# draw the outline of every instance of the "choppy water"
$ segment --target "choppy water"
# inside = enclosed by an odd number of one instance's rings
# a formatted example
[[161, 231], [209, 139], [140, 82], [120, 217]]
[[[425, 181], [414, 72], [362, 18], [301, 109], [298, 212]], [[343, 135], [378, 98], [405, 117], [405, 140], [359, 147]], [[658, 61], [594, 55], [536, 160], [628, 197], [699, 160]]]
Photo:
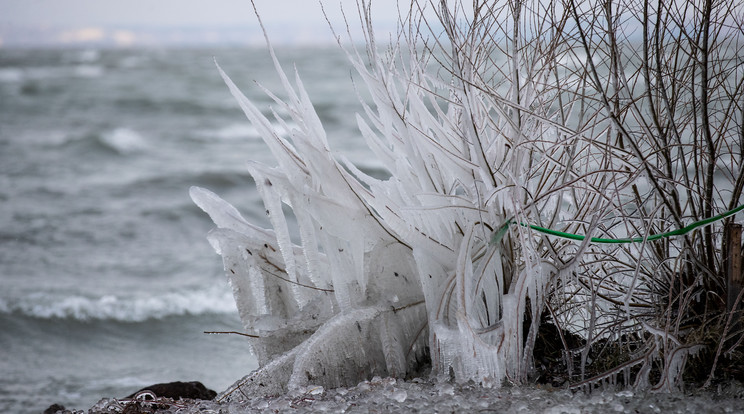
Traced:
[[[262, 205], [243, 164], [249, 159], [270, 162], [271, 157], [222, 82], [214, 65], [215, 57], [246, 93], [267, 106], [269, 102], [251, 81], [258, 80], [274, 91], [280, 88], [266, 51], [258, 49], [168, 50], [0, 50], [0, 373], [0, 412], [39, 412], [54, 402], [73, 408], [87, 408], [102, 396], [124, 396], [150, 383], [178, 380], [199, 380], [219, 392], [256, 366], [242, 337], [203, 335], [204, 330], [241, 330], [237, 313], [218, 258], [204, 237], [213, 224], [187, 197], [191, 184], [209, 188], [241, 208], [246, 217], [257, 224], [267, 224]], [[345, 57], [336, 48], [307, 50], [291, 49], [277, 51], [287, 64], [296, 62], [335, 147], [361, 162], [364, 158], [363, 142], [355, 137], [354, 113], [359, 110]]]

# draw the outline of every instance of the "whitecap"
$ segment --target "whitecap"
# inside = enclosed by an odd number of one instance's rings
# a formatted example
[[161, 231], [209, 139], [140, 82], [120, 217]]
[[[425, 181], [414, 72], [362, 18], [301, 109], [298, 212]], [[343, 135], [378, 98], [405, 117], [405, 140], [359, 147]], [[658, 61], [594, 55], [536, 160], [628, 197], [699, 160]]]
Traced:
[[22, 69], [17, 68], [8, 67], [10, 68], [0, 68], [0, 82], [11, 83], [15, 83], [20, 82], [24, 79], [24, 75]]
[[216, 285], [211, 287], [140, 295], [110, 294], [96, 297], [79, 295], [67, 295], [52, 292], [36, 293], [17, 299], [0, 299], [0, 313], [8, 314], [13, 313], [35, 318], [48, 319], [69, 319], [81, 321], [102, 320], [125, 322], [140, 322], [152, 319], [161, 319], [172, 316], [192, 315], [227, 314], [235, 313], [236, 309], [229, 287]]
[[144, 151], [147, 147], [145, 138], [137, 132], [131, 129], [121, 127], [103, 133], [100, 138], [100, 142], [107, 147], [112, 149], [121, 154], [128, 154]]

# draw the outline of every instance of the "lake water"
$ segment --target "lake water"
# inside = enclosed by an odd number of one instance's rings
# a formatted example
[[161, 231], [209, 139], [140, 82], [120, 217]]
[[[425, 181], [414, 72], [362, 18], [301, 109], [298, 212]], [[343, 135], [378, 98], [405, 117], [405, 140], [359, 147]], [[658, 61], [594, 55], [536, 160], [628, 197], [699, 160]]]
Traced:
[[[70, 408], [87, 409], [102, 396], [122, 397], [154, 382], [201, 380], [207, 387], [220, 391], [257, 366], [244, 338], [236, 335], [205, 335], [204, 331], [242, 330], [221, 262], [204, 237], [214, 224], [191, 202], [187, 191], [193, 184], [211, 189], [238, 207], [251, 222], [269, 227], [262, 203], [244, 166], [247, 159], [272, 163], [270, 154], [224, 85], [214, 64], [216, 59], [237, 84], [268, 113], [270, 103], [253, 81], [257, 80], [275, 92], [280, 88], [266, 49], [96, 50], [0, 50], [0, 373], [0, 412], [39, 412], [54, 402]], [[357, 137], [354, 114], [360, 110], [346, 58], [336, 47], [277, 50], [288, 70], [296, 63], [335, 148], [363, 163], [366, 154], [363, 141]]]

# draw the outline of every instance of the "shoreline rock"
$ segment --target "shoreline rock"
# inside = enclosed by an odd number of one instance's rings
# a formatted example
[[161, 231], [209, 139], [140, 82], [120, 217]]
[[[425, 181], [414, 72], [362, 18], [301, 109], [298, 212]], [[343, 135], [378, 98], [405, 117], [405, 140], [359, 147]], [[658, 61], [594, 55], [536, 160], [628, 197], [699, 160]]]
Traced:
[[145, 392], [150, 392], [156, 397], [170, 398], [175, 400], [182, 399], [207, 400], [213, 400], [218, 394], [214, 391], [207, 388], [200, 382], [196, 381], [186, 382], [177, 381], [175, 382], [154, 384], [143, 388], [136, 392], [129, 395], [125, 398], [135, 398]]

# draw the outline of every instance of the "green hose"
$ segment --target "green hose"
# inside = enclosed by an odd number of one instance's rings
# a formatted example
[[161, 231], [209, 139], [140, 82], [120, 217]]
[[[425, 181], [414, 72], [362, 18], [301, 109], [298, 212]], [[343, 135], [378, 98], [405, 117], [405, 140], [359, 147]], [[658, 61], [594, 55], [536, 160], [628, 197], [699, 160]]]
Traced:
[[[615, 244], [640, 243], [646, 241], [652, 241], [674, 236], [678, 236], [686, 234], [695, 229], [723, 219], [744, 210], [744, 204], [731, 210], [716, 216], [701, 220], [679, 229], [659, 234], [650, 235], [647, 237], [623, 238], [619, 239], [593, 237], [589, 240], [594, 243]], [[586, 236], [563, 232], [526, 223], [520, 222], [519, 225], [546, 234], [567, 239], [580, 241], [584, 240]], [[505, 222], [494, 234], [491, 239], [492, 244], [498, 243], [504, 236], [508, 230], [508, 226], [512, 224], [518, 224], [512, 219]]]

